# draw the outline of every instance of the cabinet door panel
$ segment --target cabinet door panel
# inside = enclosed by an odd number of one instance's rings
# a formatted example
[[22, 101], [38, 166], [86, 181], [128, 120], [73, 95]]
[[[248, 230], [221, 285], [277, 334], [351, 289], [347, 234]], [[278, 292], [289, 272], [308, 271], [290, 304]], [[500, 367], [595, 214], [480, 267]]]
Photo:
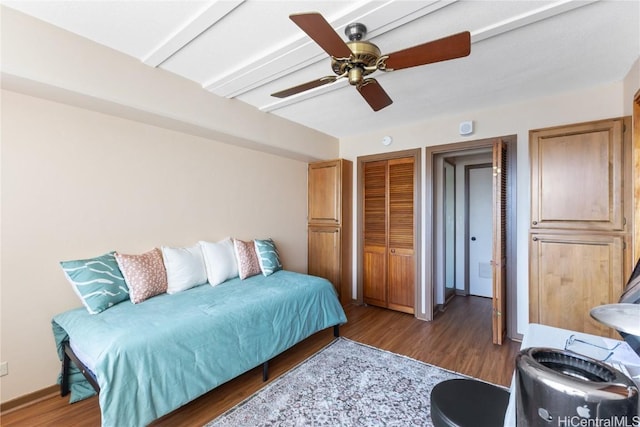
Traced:
[[415, 268], [414, 251], [409, 249], [391, 249], [389, 256], [388, 289], [388, 307], [400, 311], [412, 314], [414, 313], [415, 295]]
[[530, 243], [531, 274], [530, 281], [538, 284], [530, 290], [530, 321], [576, 331], [605, 336], [616, 336], [615, 332], [591, 318], [589, 313], [592, 308], [601, 305], [617, 302], [622, 292], [623, 282], [623, 238], [617, 236], [595, 235], [585, 235], [533, 234]]
[[387, 285], [386, 281], [387, 273], [386, 259], [387, 255], [386, 247], [382, 246], [365, 246], [363, 256], [363, 298], [365, 303], [383, 307], [387, 307]]
[[309, 165], [308, 174], [308, 223], [321, 224], [338, 225], [341, 221], [341, 165], [340, 160], [315, 163]]
[[340, 267], [340, 258], [341, 236], [340, 229], [336, 227], [309, 227], [308, 232], [308, 274], [326, 278], [332, 283], [340, 295], [341, 286]]
[[603, 230], [619, 231], [624, 229], [624, 213], [622, 204], [623, 178], [623, 120], [608, 120], [599, 122], [535, 131], [531, 131], [532, 197], [531, 211], [532, 228], [553, 228]]

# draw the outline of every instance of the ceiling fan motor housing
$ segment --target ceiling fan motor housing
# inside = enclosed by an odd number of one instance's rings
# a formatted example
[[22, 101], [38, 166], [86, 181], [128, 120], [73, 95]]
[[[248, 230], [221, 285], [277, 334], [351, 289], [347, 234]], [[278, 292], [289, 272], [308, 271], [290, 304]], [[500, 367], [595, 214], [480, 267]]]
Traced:
[[351, 41], [346, 43], [352, 52], [351, 58], [332, 58], [332, 69], [337, 75], [341, 75], [347, 72], [349, 77], [349, 83], [352, 85], [357, 85], [361, 83], [363, 77], [374, 72], [376, 63], [381, 54], [380, 49], [374, 44], [369, 41]]

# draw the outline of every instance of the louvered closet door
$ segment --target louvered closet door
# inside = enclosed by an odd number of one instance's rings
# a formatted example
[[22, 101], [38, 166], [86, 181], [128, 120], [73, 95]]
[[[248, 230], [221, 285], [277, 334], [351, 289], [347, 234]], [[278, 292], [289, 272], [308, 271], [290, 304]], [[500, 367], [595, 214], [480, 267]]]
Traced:
[[415, 165], [413, 157], [369, 162], [363, 164], [364, 191], [363, 196], [363, 239], [364, 243], [363, 254], [363, 298], [365, 303], [414, 314], [415, 284], [414, 200], [415, 194], [414, 169]]
[[493, 272], [492, 277], [493, 293], [492, 332], [494, 344], [502, 345], [506, 335], [506, 282], [507, 278], [506, 263], [507, 195], [507, 180], [508, 174], [507, 147], [501, 139], [497, 139], [493, 145], [493, 201], [494, 205], [493, 226], [493, 251], [492, 260]]
[[388, 160], [388, 260], [389, 264], [388, 273], [388, 307], [397, 310], [409, 313], [414, 313], [415, 287], [414, 206], [414, 158], [409, 158]]
[[363, 224], [363, 297], [365, 303], [383, 307], [387, 307], [387, 286], [386, 282], [387, 272], [386, 258], [387, 254], [387, 220], [386, 216], [387, 204], [387, 161], [367, 162], [363, 166], [364, 189], [363, 198], [363, 211], [364, 215]]

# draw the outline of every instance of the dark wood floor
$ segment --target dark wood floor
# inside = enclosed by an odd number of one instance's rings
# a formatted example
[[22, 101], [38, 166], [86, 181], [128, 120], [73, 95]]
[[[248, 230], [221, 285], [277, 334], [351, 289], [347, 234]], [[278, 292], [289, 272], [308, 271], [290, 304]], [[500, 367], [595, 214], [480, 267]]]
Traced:
[[[341, 328], [341, 335], [350, 339], [401, 354], [448, 369], [498, 384], [508, 386], [511, 380], [515, 357], [519, 349], [519, 343], [509, 341], [503, 346], [492, 345], [491, 328], [491, 300], [478, 297], [456, 297], [444, 313], [431, 322], [423, 322], [410, 315], [374, 307], [350, 305], [345, 308], [349, 322]], [[256, 368], [229, 382], [153, 423], [152, 426], [201, 426], [263, 387], [261, 368]], [[68, 404], [68, 399], [56, 395], [46, 398], [35, 404], [3, 413], [0, 419], [0, 424], [5, 427], [20, 426], [95, 426], [101, 425], [97, 396], [74, 404]], [[331, 328], [316, 334], [274, 359], [270, 364], [270, 382], [332, 341], [333, 337]]]

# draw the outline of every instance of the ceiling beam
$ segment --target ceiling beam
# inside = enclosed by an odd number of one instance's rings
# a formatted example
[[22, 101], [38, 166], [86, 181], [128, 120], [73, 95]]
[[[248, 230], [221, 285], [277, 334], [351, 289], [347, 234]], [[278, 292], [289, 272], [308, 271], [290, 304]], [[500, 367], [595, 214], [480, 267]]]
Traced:
[[[258, 57], [222, 76], [213, 78], [203, 85], [205, 89], [227, 98], [233, 98], [289, 74], [300, 70], [314, 63], [327, 59], [327, 54], [322, 50], [303, 32], [295, 40]], [[375, 0], [367, 0], [358, 3], [338, 16], [326, 17], [332, 27], [340, 34], [349, 23], [365, 20], [367, 24], [369, 37], [374, 37], [380, 35], [451, 4], [458, 0], [433, 0], [427, 3], [421, 2], [406, 2], [388, 1], [381, 4]]]
[[242, 4], [246, 0], [213, 0], [207, 7], [203, 9], [191, 20], [178, 29], [163, 42], [143, 58], [144, 63], [153, 67], [157, 67], [176, 53], [209, 28], [220, 20], [230, 12]]
[[532, 24], [596, 2], [597, 0], [576, 1], [574, 0], [561, 0], [515, 16], [472, 32], [471, 33], [471, 43], [477, 42]]

